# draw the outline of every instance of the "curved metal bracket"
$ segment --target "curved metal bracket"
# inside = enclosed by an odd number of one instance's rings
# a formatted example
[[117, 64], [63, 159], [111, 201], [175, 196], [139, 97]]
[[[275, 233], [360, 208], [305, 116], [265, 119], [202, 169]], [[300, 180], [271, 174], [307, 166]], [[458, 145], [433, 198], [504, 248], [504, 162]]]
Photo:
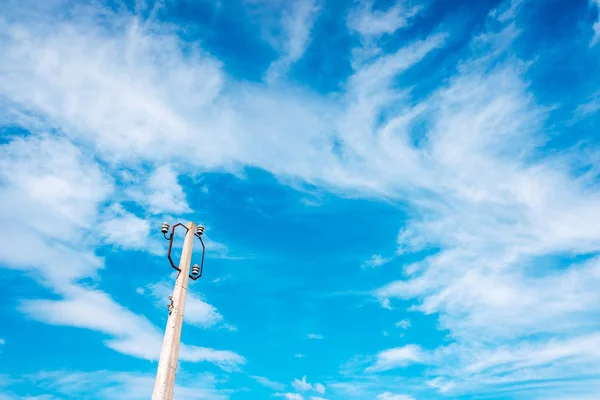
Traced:
[[202, 247], [202, 255], [200, 267], [199, 272], [199, 274], [194, 276], [191, 274], [189, 275], [189, 279], [190, 278], [195, 281], [195, 280], [199, 279], [202, 275], [203, 269], [204, 260], [205, 256], [205, 246], [202, 239], [200, 235], [196, 234], [194, 235], [197, 236], [201, 243]]
[[165, 238], [169, 240], [169, 244], [168, 253], [167, 255], [170, 263], [172, 267], [173, 268], [179, 272], [181, 272], [181, 269], [175, 265], [171, 257], [171, 253], [174, 235], [175, 228], [178, 226], [183, 226], [186, 230], [186, 234], [189, 229], [184, 225], [181, 223], [176, 223], [171, 229], [171, 233], [169, 238], [166, 237], [166, 234], [164, 234]]

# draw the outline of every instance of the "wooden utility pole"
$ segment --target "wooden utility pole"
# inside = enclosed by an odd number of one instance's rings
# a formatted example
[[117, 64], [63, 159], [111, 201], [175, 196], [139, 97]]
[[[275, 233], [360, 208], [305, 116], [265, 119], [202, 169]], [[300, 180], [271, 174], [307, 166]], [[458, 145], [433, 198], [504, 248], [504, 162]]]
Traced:
[[185, 237], [179, 265], [180, 270], [176, 280], [172, 298], [172, 302], [169, 308], [169, 314], [161, 352], [152, 400], [172, 400], [174, 390], [176, 373], [178, 365], [178, 359], [185, 304], [188, 287], [188, 279], [190, 272], [191, 259], [196, 227], [196, 223], [190, 222], [187, 226], [188, 229]]

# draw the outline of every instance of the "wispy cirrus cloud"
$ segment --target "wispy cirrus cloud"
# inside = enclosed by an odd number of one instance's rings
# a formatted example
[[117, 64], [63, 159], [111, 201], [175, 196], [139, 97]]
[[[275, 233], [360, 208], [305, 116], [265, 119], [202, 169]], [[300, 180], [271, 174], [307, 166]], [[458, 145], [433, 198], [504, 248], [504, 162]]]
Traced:
[[382, 256], [378, 254], [374, 254], [369, 260], [365, 261], [362, 265], [363, 268], [376, 268], [381, 266], [391, 261], [391, 258], [387, 258]]
[[130, 249], [145, 249], [148, 245], [148, 237], [150, 233], [150, 223], [145, 219], [139, 217], [125, 209], [121, 204], [115, 203], [106, 210], [101, 221], [98, 225], [98, 229], [105, 242], [115, 246]]
[[170, 165], [164, 165], [155, 169], [147, 179], [145, 184], [140, 182], [130, 191], [129, 196], [140, 205], [146, 207], [152, 214], [183, 214], [191, 211], [186, 199], [183, 189], [178, 181], [178, 177], [176, 173]]
[[411, 324], [410, 320], [406, 319], [402, 319], [404, 320], [398, 321], [395, 325], [395, 326], [402, 329], [406, 329], [410, 328], [412, 324]]
[[266, 377], [260, 376], [251, 376], [251, 378], [255, 380], [262, 385], [277, 391], [283, 391], [286, 387], [286, 385], [282, 383], [276, 382], [271, 380]]
[[[44, 371], [19, 378], [31, 382], [43, 390], [56, 394], [52, 398], [60, 398], [73, 399], [92, 396], [98, 399], [110, 399], [116, 397], [129, 400], [144, 399], [151, 395], [155, 377], [151, 374], [105, 370], [93, 372], [73, 371]], [[197, 399], [226, 400], [232, 391], [228, 389], [223, 389], [219, 387], [222, 383], [217, 376], [207, 373], [202, 374], [198, 380], [191, 379], [185, 372], [181, 377], [182, 382], [175, 387], [175, 395], [182, 399], [191, 400]]]
[[311, 340], [320, 340], [324, 339], [324, 336], [320, 334], [312, 333], [311, 333], [307, 335], [307, 338]]
[[[74, 246], [81, 238], [89, 233], [98, 214], [98, 207], [113, 190], [113, 181], [100, 170], [99, 166], [88, 158], [66, 138], [41, 134], [24, 138], [17, 138], [1, 146], [0, 168], [2, 176], [0, 216], [5, 228], [0, 235], [0, 256], [5, 267], [27, 270], [42, 283], [58, 291], [70, 281], [96, 275], [103, 266], [103, 260], [95, 254], [89, 246]], [[28, 243], [29, 251], [22, 251], [23, 243]]]
[[600, 92], [597, 92], [589, 98], [589, 99], [586, 103], [579, 105], [575, 111], [575, 118], [578, 119], [586, 118], [600, 110]]
[[[85, 289], [73, 285], [65, 294], [65, 298], [61, 300], [25, 300], [21, 302], [21, 310], [31, 318], [54, 325], [68, 326], [89, 329], [111, 335], [111, 339], [105, 341], [106, 346], [121, 353], [148, 360], [158, 360], [163, 334], [160, 330], [144, 317], [134, 313], [116, 302], [108, 295], [102, 291]], [[181, 344], [180, 360], [191, 362], [211, 362], [226, 370], [235, 370], [245, 363], [245, 359], [235, 352]]]
[[410, 344], [402, 347], [386, 350], [379, 353], [376, 357], [375, 363], [366, 369], [367, 372], [374, 372], [385, 371], [414, 364], [424, 363], [426, 358], [425, 354], [419, 346]]
[[[458, 393], [483, 387], [552, 378], [551, 365], [561, 364], [564, 356], [572, 361], [570, 368], [579, 370], [580, 375], [591, 365], [599, 365], [600, 359], [577, 352], [584, 349], [573, 344], [594, 339], [588, 335], [598, 327], [588, 319], [598, 311], [593, 304], [594, 292], [582, 286], [595, 281], [597, 260], [574, 262], [564, 270], [544, 266], [544, 258], [562, 254], [593, 254], [598, 251], [600, 234], [594, 225], [586, 222], [583, 215], [597, 214], [598, 189], [569, 175], [568, 160], [536, 158], [525, 154], [535, 154], [535, 143], [540, 141], [540, 131], [544, 110], [532, 103], [519, 71], [524, 66], [517, 60], [479, 59], [476, 54], [460, 68], [462, 72], [430, 99], [438, 109], [440, 125], [431, 128], [425, 154], [447, 172], [435, 173], [445, 182], [439, 183], [438, 196], [424, 201], [420, 217], [409, 222], [403, 231], [411, 233], [406, 239], [441, 247], [441, 251], [408, 268], [405, 278], [388, 284], [375, 292], [382, 299], [397, 298], [416, 300], [411, 309], [438, 315], [441, 328], [448, 330], [455, 344], [437, 350], [429, 360], [441, 369], [431, 369], [441, 377], [432, 381], [432, 386], [443, 392]], [[505, 375], [503, 357], [522, 351], [524, 358], [535, 360], [541, 352], [549, 357], [527, 365], [510, 362], [514, 375]], [[485, 378], [473, 376], [473, 361], [490, 359]], [[379, 365], [395, 365], [385, 362], [387, 353], [382, 351]], [[512, 147], [514, 138], [524, 144], [520, 149]], [[507, 32], [487, 32], [487, 38]], [[492, 65], [491, 70], [483, 72], [481, 67]], [[537, 340], [531, 340], [532, 333], [539, 336]], [[574, 293], [588, 293], [581, 298]]]
[[[113, 15], [111, 35], [105, 35], [105, 27], [89, 25], [89, 20], [63, 20], [58, 30], [42, 15], [29, 15], [27, 26], [19, 22], [5, 23], [7, 28], [5, 61], [0, 67], [11, 80], [5, 79], [0, 86], [15, 108], [26, 103], [29, 110], [39, 114], [52, 123], [63, 126], [69, 136], [92, 144], [103, 158], [128, 165], [147, 161], [160, 166], [177, 154], [180, 161], [204, 168], [232, 169], [239, 165], [252, 165], [266, 169], [282, 177], [297, 177], [336, 188], [382, 192], [389, 192], [388, 182], [401, 176], [379, 166], [363, 164], [368, 152], [380, 152], [388, 160], [383, 144], [368, 134], [361, 145], [354, 138], [361, 132], [371, 132], [370, 121], [375, 118], [374, 108], [382, 107], [392, 91], [393, 79], [443, 44], [443, 36], [437, 35], [401, 49], [374, 62], [360, 64], [349, 81], [343, 108], [313, 93], [297, 90], [292, 97], [289, 92], [232, 82], [227, 92], [223, 88], [226, 80], [218, 61], [201, 51], [183, 53], [183, 49], [193, 45], [183, 43], [174, 35], [151, 24], [143, 25], [129, 14]], [[342, 162], [328, 144], [337, 138], [319, 134], [325, 130], [334, 132], [349, 157]], [[382, 179], [377, 181], [367, 179], [375, 170], [382, 173]], [[44, 62], [44, 57], [69, 61], [61, 63]], [[34, 98], [26, 87], [44, 94]], [[186, 80], [203, 84], [183, 87]], [[101, 78], [92, 74], [100, 70], [106, 73]], [[87, 53], [96, 48], [103, 48], [102, 52]], [[266, 127], [262, 122], [266, 117], [271, 121]], [[130, 93], [128, 98], [119, 95], [124, 91]], [[169, 132], [168, 141], [162, 132]], [[139, 115], [149, 116], [140, 121]], [[85, 83], [76, 86], [75, 81]]]
[[319, 2], [316, 0], [310, 0], [291, 3], [282, 10], [283, 17], [279, 20], [283, 31], [280, 37], [272, 39], [275, 44], [280, 50], [280, 55], [278, 59], [271, 64], [265, 73], [265, 78], [267, 82], [274, 82], [281, 78], [294, 63], [300, 59], [309, 45], [311, 40], [311, 31], [320, 10]]
[[599, 15], [597, 20], [593, 25], [593, 36], [590, 42], [590, 47], [592, 47], [596, 45], [600, 39], [600, 1], [596, 0], [589, 0], [590, 7], [596, 8], [596, 10]]
[[[262, 168], [283, 179], [316, 184], [340, 195], [382, 199], [402, 204], [409, 218], [398, 237], [400, 255], [410, 255], [426, 248], [439, 250], [411, 264], [404, 275], [372, 292], [385, 306], [395, 299], [412, 302], [412, 310], [435, 316], [451, 343], [432, 350], [406, 346], [380, 350], [365, 380], [379, 380], [377, 374], [427, 359], [428, 388], [451, 395], [496, 390], [516, 385], [525, 390], [539, 379], [574, 381], [600, 365], [598, 354], [585, 348], [596, 346], [597, 283], [600, 230], [591, 217], [600, 214], [600, 194], [593, 180], [574, 172], [570, 149], [559, 155], [545, 153], [547, 109], [539, 104], [526, 76], [529, 64], [516, 58], [510, 48], [519, 31], [515, 20], [521, 1], [512, 1], [495, 13], [447, 79], [417, 97], [419, 78], [401, 86], [399, 80], [446, 46], [448, 34], [434, 33], [384, 48], [379, 38], [411, 24], [416, 14], [403, 2], [384, 11], [375, 11], [370, 3], [363, 3], [348, 19], [349, 28], [364, 39], [350, 58], [350, 74], [336, 98], [298, 88], [276, 89], [242, 82], [224, 72], [221, 62], [196, 43], [187, 43], [158, 21], [144, 21], [132, 14], [92, 8], [58, 19], [32, 8], [26, 17], [9, 7], [1, 23], [0, 93], [12, 109], [31, 118], [18, 120], [37, 134], [2, 145], [3, 161], [16, 155], [18, 175], [3, 174], [3, 216], [19, 227], [1, 249], [2, 259], [11, 268], [25, 269], [33, 265], [65, 299], [24, 302], [23, 307], [33, 317], [47, 322], [93, 329], [113, 336], [106, 345], [146, 359], [153, 356], [132, 342], [139, 331], [148, 343], [157, 343], [157, 329], [138, 315], [116, 305], [107, 294], [71, 286], [73, 279], [95, 277], [104, 264], [91, 245], [82, 249], [58, 236], [53, 227], [63, 223], [62, 235], [79, 233], [98, 216], [101, 204], [110, 198], [115, 178], [82, 155], [78, 147], [93, 149], [99, 159], [113, 167], [150, 165], [144, 187], [133, 199], [151, 213], [186, 212], [190, 209], [177, 178], [185, 170], [235, 171], [246, 166]], [[282, 72], [305, 52], [315, 11], [310, 1], [289, 22], [288, 41], [281, 49]], [[231, 352], [183, 346], [182, 357], [191, 360], [209, 359], [231, 369], [243, 363], [241, 356]], [[65, 134], [58, 142], [39, 135], [36, 120]], [[85, 311], [106, 313], [107, 322], [87, 321]], [[44, 222], [33, 228], [23, 210], [32, 210]], [[29, 255], [14, 250], [24, 243], [34, 243], [38, 251]], [[385, 391], [372, 385], [367, 394], [395, 396], [396, 388]], [[217, 318], [215, 312], [202, 313], [204, 323]], [[547, 261], [563, 258], [561, 269]]]
[[408, 26], [413, 18], [425, 7], [418, 5], [412, 5], [407, 1], [403, 0], [397, 2], [385, 10], [378, 9], [374, 10], [374, 1], [362, 0], [359, 6], [355, 8], [349, 13], [348, 20], [348, 24], [349, 28], [366, 38], [376, 37], [385, 34], [392, 34], [401, 28]]
[[320, 394], [324, 394], [326, 390], [325, 386], [320, 383], [316, 383], [312, 384], [307, 381], [307, 377], [303, 376], [301, 380], [296, 378], [292, 381], [291, 386], [296, 390], [302, 392], [310, 391], [314, 391]]

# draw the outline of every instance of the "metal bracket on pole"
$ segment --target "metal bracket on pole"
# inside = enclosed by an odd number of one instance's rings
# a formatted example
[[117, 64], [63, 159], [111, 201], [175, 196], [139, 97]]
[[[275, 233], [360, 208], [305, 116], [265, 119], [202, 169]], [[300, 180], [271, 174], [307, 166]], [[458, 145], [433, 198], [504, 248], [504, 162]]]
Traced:
[[203, 267], [205, 255], [205, 246], [201, 237], [199, 234], [195, 234], [198, 239], [200, 240], [202, 247], [202, 252], [201, 263], [199, 267], [196, 263], [192, 268], [192, 274], [189, 275], [189, 279], [190, 278], [195, 281], [196, 280], [202, 276]]
[[[183, 226], [186, 230], [186, 235], [189, 230], [189, 228], [181, 223], [177, 223], [171, 228], [171, 232], [169, 236], [167, 236], [169, 229], [169, 224], [166, 222], [164, 222], [161, 228], [164, 238], [169, 241], [169, 246], [167, 255], [170, 263], [171, 267], [179, 272], [181, 272], [180, 268], [176, 266], [171, 257], [171, 254], [175, 228], [179, 226]], [[188, 277], [195, 281], [202, 276], [203, 267], [205, 255], [205, 246], [201, 236], [204, 232], [204, 226], [198, 225], [194, 234], [200, 240], [202, 247], [202, 257], [200, 265], [195, 264], [191, 269], [191, 273]]]
[[185, 228], [187, 233], [188, 229], [186, 226], [181, 223], [177, 223], [172, 227], [170, 236], [168, 238], [164, 233], [165, 239], [169, 240], [169, 245], [167, 257], [173, 269], [178, 270], [176, 271], [181, 272], [181, 269], [175, 265], [171, 257], [171, 253], [174, 235], [175, 228], [178, 226], [181, 226]]

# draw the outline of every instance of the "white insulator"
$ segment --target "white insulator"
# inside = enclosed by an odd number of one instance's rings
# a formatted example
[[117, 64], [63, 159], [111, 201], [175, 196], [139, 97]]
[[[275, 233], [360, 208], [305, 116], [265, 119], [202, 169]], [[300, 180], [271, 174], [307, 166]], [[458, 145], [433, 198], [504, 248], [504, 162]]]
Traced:
[[161, 228], [161, 232], [164, 234], [166, 234], [168, 231], [170, 226], [169, 223], [165, 222], [164, 222]]
[[200, 270], [200, 268], [196, 263], [193, 267], [192, 265], [192, 275], [198, 275]]
[[198, 225], [196, 230], [196, 234], [199, 236], [201, 236], [204, 232], [204, 226], [200, 225]]

